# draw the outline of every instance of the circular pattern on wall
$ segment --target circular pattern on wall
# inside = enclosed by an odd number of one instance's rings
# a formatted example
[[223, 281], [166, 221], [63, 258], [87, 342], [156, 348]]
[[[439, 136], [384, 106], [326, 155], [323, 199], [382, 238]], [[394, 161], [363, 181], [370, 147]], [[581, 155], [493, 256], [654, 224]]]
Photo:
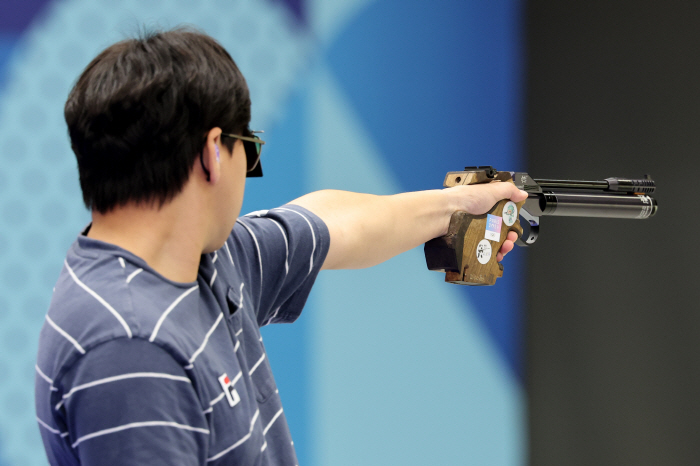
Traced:
[[271, 125], [307, 61], [312, 43], [294, 23], [289, 13], [281, 4], [269, 1], [240, 0], [236, 1], [204, 0], [195, 3], [182, 0], [136, 1], [61, 0], [52, 2], [27, 31], [8, 65], [6, 84], [0, 91], [0, 211], [3, 220], [0, 224], [0, 327], [1, 340], [0, 363], [5, 378], [0, 386], [0, 446], [3, 458], [11, 464], [42, 465], [46, 462], [33, 412], [33, 369], [37, 348], [39, 331], [50, 300], [52, 287], [60, 271], [66, 251], [77, 234], [90, 219], [81, 199], [75, 160], [70, 148], [63, 116], [63, 107], [71, 85], [91, 59], [109, 44], [137, 34], [144, 29], [165, 29], [181, 25], [190, 25], [213, 36], [231, 53], [249, 83], [253, 105], [253, 125], [263, 128]]

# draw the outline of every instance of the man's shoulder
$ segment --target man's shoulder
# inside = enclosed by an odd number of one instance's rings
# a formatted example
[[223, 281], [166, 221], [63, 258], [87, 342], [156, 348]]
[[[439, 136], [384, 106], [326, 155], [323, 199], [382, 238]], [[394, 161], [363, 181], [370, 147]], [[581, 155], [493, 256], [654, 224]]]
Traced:
[[245, 226], [253, 224], [272, 234], [276, 237], [275, 233], [281, 228], [284, 230], [294, 230], [309, 231], [326, 230], [325, 225], [321, 219], [310, 211], [303, 207], [292, 204], [287, 204], [268, 210], [259, 210], [248, 213], [238, 218], [232, 235], [242, 234], [245, 231], [250, 231]]
[[[93, 348], [108, 341], [121, 338], [138, 338], [154, 342], [153, 335], [159, 321], [170, 305], [180, 297], [183, 304], [192, 306], [194, 302], [183, 299], [197, 289], [197, 284], [175, 284], [156, 276], [141, 260], [126, 252], [115, 249], [85, 248], [76, 242], [67, 254], [55, 287], [51, 301], [40, 336], [38, 362], [54, 374]], [[177, 351], [177, 345], [172, 345], [173, 350]]]

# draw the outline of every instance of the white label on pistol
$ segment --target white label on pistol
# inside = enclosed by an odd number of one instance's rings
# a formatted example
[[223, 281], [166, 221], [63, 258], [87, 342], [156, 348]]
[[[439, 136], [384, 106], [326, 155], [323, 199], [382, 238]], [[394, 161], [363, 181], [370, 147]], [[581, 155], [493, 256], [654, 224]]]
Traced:
[[503, 222], [508, 226], [512, 226], [515, 222], [518, 216], [517, 206], [514, 202], [510, 201], [504, 205], [503, 212]]
[[487, 221], [485, 233], [485, 238], [489, 240], [496, 241], [500, 241], [501, 233], [502, 218], [498, 216], [487, 214]]
[[487, 264], [491, 258], [492, 252], [492, 248], [490, 242], [485, 239], [479, 242], [477, 246], [476, 253], [477, 258], [480, 264]]

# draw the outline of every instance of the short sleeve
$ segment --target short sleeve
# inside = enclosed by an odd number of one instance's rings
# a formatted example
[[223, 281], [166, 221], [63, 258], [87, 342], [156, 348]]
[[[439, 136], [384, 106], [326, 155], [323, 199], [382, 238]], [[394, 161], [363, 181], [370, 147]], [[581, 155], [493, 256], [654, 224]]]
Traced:
[[87, 352], [56, 384], [59, 389], [53, 401], [57, 423], [66, 427], [68, 435], [65, 439], [82, 465], [205, 465], [209, 435], [206, 419], [191, 381], [182, 367], [169, 353], [156, 345], [144, 340], [124, 338], [107, 342]]
[[299, 316], [328, 251], [330, 240], [328, 229], [321, 219], [309, 211], [299, 206], [286, 205], [275, 209], [252, 213], [238, 219], [230, 238], [231, 248], [235, 255], [234, 262], [239, 261], [245, 271], [245, 281], [254, 302], [259, 326], [274, 323], [293, 322]]

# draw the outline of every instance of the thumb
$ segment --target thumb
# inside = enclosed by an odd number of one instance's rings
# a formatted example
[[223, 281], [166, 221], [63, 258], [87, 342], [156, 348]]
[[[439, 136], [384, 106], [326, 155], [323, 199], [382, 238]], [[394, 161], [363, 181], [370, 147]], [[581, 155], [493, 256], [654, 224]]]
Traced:
[[459, 197], [457, 210], [463, 210], [473, 215], [480, 215], [488, 211], [497, 203], [503, 199], [507, 199], [517, 202], [523, 201], [528, 195], [527, 193], [519, 190], [513, 183], [496, 181], [489, 183], [456, 186], [448, 189], [453, 190]]
[[508, 199], [514, 202], [519, 202], [527, 198], [529, 196], [526, 192], [519, 189], [512, 183], [508, 182], [494, 182], [487, 185], [489, 188], [496, 201], [503, 199]]

